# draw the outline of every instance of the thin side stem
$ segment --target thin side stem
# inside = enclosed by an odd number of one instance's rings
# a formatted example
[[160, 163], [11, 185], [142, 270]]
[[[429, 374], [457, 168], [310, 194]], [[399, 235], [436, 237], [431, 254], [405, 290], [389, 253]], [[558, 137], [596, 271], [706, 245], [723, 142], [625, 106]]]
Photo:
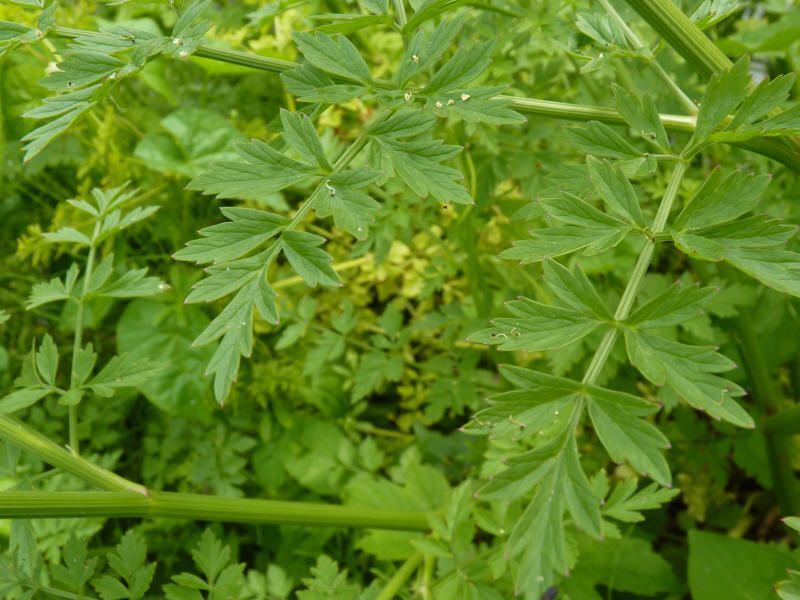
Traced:
[[16, 419], [7, 415], [0, 415], [0, 439], [32, 454], [51, 466], [56, 467], [101, 490], [130, 492], [142, 495], [147, 495], [148, 491], [144, 486], [126, 479], [112, 472], [102, 468], [78, 456], [39, 433], [31, 429]]
[[703, 76], [707, 77], [712, 74], [727, 70], [732, 64], [730, 60], [682, 11], [672, 0], [626, 0], [626, 2], [686, 60]]
[[[616, 321], [622, 321], [628, 317], [640, 288], [643, 278], [649, 267], [655, 247], [656, 241], [651, 237], [645, 242], [633, 271], [615, 312], [614, 317]], [[681, 160], [677, 162], [673, 170], [670, 180], [651, 227], [652, 235], [662, 232], [665, 228], [669, 214], [676, 198], [680, 186], [688, 166], [686, 162]], [[619, 335], [619, 327], [613, 327], [606, 332], [582, 380], [583, 383], [592, 384], [596, 381], [605, 365]]]
[[405, 8], [404, 4], [404, 0], [393, 0], [398, 25], [401, 30], [406, 26], [407, 22], [407, 17]]
[[[690, 114], [696, 114], [698, 111], [698, 107], [692, 100], [664, 69], [653, 55], [648, 63], [657, 75]], [[608, 14], [617, 24], [623, 32], [633, 47], [637, 49], [644, 49], [645, 45], [614, 8], [608, 0], [598, 0]]]
[[[77, 306], [74, 327], [73, 349], [72, 353], [70, 390], [76, 389], [77, 383], [75, 376], [75, 367], [82, 345], [86, 298], [88, 294], [90, 280], [93, 272], [96, 252], [96, 241], [100, 231], [100, 221], [97, 221], [94, 228], [87, 258], [81, 294], [77, 301]], [[68, 424], [70, 449], [79, 456], [78, 413], [78, 407], [77, 403], [68, 406]]]
[[393, 600], [397, 595], [422, 562], [423, 558], [423, 554], [418, 552], [413, 555], [402, 564], [378, 595], [375, 600]]
[[250, 524], [267, 524], [369, 528], [410, 531], [425, 531], [429, 529], [427, 514], [422, 512], [398, 511], [313, 503], [234, 498], [156, 491], [151, 491], [148, 496], [125, 492], [69, 492], [16, 491], [0, 493], [0, 518], [75, 518], [98, 517], [133, 518], [164, 518]]

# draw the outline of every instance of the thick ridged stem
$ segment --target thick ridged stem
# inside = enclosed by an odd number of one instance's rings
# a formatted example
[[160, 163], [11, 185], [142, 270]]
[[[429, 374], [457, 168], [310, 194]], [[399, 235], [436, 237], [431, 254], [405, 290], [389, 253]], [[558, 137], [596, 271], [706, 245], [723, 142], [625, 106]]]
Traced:
[[73, 492], [14, 491], [0, 493], [0, 518], [86, 518], [93, 517], [140, 518], [166, 518], [251, 524], [289, 524], [311, 526], [329, 526], [416, 531], [427, 531], [429, 527], [426, 513], [387, 510], [312, 503], [235, 498], [156, 491], [151, 491], [147, 496], [128, 492]]
[[144, 486], [128, 480], [112, 472], [102, 468], [69, 451], [41, 434], [29, 428], [21, 422], [14, 418], [6, 415], [0, 415], [0, 438], [6, 442], [32, 454], [44, 462], [60, 469], [70, 474], [92, 486], [102, 490], [131, 492], [141, 495], [147, 495], [148, 491]]
[[697, 71], [705, 77], [729, 69], [732, 64], [730, 60], [682, 11], [672, 0], [625, 0], [655, 31], [661, 35], [670, 46], [674, 49]]

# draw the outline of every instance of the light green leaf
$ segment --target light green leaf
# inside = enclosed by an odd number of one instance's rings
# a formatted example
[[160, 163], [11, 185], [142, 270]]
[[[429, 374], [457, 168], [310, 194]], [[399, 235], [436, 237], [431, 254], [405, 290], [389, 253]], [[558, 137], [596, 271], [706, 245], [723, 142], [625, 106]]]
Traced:
[[111, 358], [95, 377], [88, 382], [87, 387], [93, 390], [98, 395], [104, 397], [111, 397], [118, 389], [137, 386], [148, 380], [150, 376], [161, 368], [159, 364], [153, 362], [148, 359], [140, 359], [127, 354], [123, 354]]
[[641, 474], [651, 477], [662, 485], [670, 485], [671, 478], [669, 466], [663, 455], [662, 451], [670, 446], [665, 436], [652, 424], [642, 418], [656, 412], [658, 407], [640, 398], [619, 392], [589, 388], [588, 410], [595, 430], [612, 460], [619, 462], [626, 461]]
[[580, 268], [576, 267], [570, 270], [550, 258], [544, 260], [543, 265], [544, 281], [557, 296], [571, 308], [598, 319], [609, 321], [613, 320], [613, 315], [592, 284]]
[[676, 218], [672, 226], [676, 231], [691, 231], [729, 222], [752, 210], [757, 204], [772, 179], [767, 175], [754, 175], [741, 170], [736, 170], [723, 178], [720, 169], [715, 169], [691, 200]]
[[443, 144], [440, 140], [427, 140], [401, 141], [385, 137], [376, 138], [382, 149], [390, 154], [392, 163], [401, 179], [415, 193], [422, 198], [430, 197], [443, 203], [473, 204], [474, 202], [467, 190], [457, 181], [463, 178], [461, 172], [441, 163], [461, 152], [461, 147]]
[[374, 221], [374, 217], [381, 205], [365, 193], [352, 188], [336, 185], [331, 192], [323, 190], [315, 205], [317, 215], [322, 218], [332, 216], [337, 227], [346, 231], [360, 240], [366, 239], [369, 227]]
[[449, 19], [445, 19], [430, 33], [421, 29], [416, 30], [406, 46], [405, 52], [401, 61], [398, 76], [398, 83], [401, 88], [405, 87], [406, 83], [423, 70], [433, 65], [452, 45], [456, 37], [462, 28], [464, 20], [463, 16], [458, 16]]
[[523, 298], [506, 303], [514, 318], [499, 318], [492, 321], [494, 327], [476, 332], [469, 336], [468, 341], [498, 346], [499, 350], [507, 351], [520, 350], [534, 352], [561, 348], [582, 339], [600, 327], [602, 323], [575, 310], [545, 305], [529, 299]]
[[281, 244], [284, 254], [294, 270], [304, 279], [309, 286], [314, 287], [318, 284], [332, 286], [338, 286], [342, 283], [335, 271], [331, 268], [330, 264], [332, 257], [319, 247], [326, 241], [320, 236], [306, 232], [292, 231], [285, 231], [281, 238]]
[[640, 306], [626, 319], [626, 323], [641, 329], [672, 326], [686, 323], [703, 312], [703, 308], [707, 305], [717, 290], [709, 287], [705, 288], [684, 285], [679, 281], [672, 286], [668, 288], [663, 292]]
[[588, 156], [587, 161], [590, 175], [594, 188], [603, 200], [608, 208], [627, 221], [640, 227], [645, 227], [646, 223], [640, 207], [639, 199], [632, 185], [622, 172], [607, 161]]
[[45, 334], [41, 344], [35, 354], [36, 369], [43, 380], [50, 386], [56, 387], [56, 378], [59, 361], [58, 349], [50, 334]]
[[435, 73], [423, 90], [424, 94], [428, 95], [460, 89], [468, 83], [480, 76], [489, 66], [494, 48], [494, 41], [489, 40], [459, 51]]
[[439, 117], [463, 120], [467, 122], [478, 123], [484, 123], [492, 125], [517, 124], [525, 122], [526, 118], [512, 109], [509, 100], [496, 98], [505, 88], [499, 87], [493, 87], [451, 92], [436, 95], [426, 101], [426, 108], [433, 111]]
[[749, 57], [743, 56], [729, 70], [721, 74], [713, 74], [708, 84], [702, 98], [696, 124], [694, 139], [700, 141], [704, 139], [723, 122], [726, 117], [745, 99], [751, 80], [749, 70], [750, 65]]
[[225, 207], [220, 210], [229, 221], [202, 229], [199, 232], [202, 237], [188, 242], [186, 247], [172, 255], [176, 260], [192, 261], [196, 263], [224, 263], [240, 258], [279, 233], [289, 221], [287, 218], [268, 212], [250, 208], [232, 207]]
[[300, 155], [305, 162], [314, 162], [326, 171], [331, 169], [315, 129], [309, 118], [305, 115], [281, 109], [280, 116], [283, 129], [282, 136], [287, 143]]
[[296, 95], [301, 102], [327, 103], [336, 104], [346, 102], [360, 96], [366, 92], [367, 88], [361, 85], [337, 84], [323, 71], [308, 64], [301, 64], [293, 69], [283, 72], [281, 77], [289, 93]]
[[371, 83], [371, 77], [369, 68], [357, 49], [346, 37], [339, 35], [329, 36], [322, 33], [315, 33], [295, 32], [293, 37], [300, 51], [306, 60], [315, 67], [332, 74], [352, 80], [367, 84]]
[[314, 168], [286, 157], [264, 142], [256, 140], [236, 148], [241, 160], [235, 162], [227, 161], [216, 163], [206, 172], [190, 182], [188, 189], [201, 191], [205, 194], [213, 194], [220, 198], [234, 198], [270, 202], [273, 193], [295, 184], [308, 181], [316, 172]]
[[633, 90], [626, 90], [614, 83], [613, 88], [617, 109], [629, 125], [638, 133], [646, 139], [656, 144], [658, 148], [664, 152], [669, 152], [670, 144], [664, 126], [654, 102], [651, 96], [647, 94], [640, 96]]
[[643, 154], [636, 149], [610, 127], [597, 121], [589, 121], [588, 123], [579, 127], [569, 127], [565, 129], [568, 138], [579, 151], [599, 157], [618, 159], [627, 159], [638, 158]]
[[655, 385], [668, 385], [691, 406], [708, 413], [712, 418], [724, 420], [740, 427], [753, 428], [753, 418], [733, 399], [745, 395], [744, 390], [736, 384], [715, 374], [731, 370], [735, 365], [712, 348], [688, 345], [647, 333], [626, 330], [625, 338], [629, 359]]

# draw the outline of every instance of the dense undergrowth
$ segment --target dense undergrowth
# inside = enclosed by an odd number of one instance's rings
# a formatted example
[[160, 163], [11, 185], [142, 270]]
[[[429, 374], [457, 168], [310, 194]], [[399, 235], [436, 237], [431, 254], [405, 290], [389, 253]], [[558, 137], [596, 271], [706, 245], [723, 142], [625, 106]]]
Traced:
[[449, 0], [115, 2], [14, 0], [0, 5], [0, 436], [2, 444], [0, 589], [3, 598], [327, 599], [680, 598], [800, 598], [797, 541], [800, 393], [798, 214], [800, 9], [793, 1], [531, 0], [492, 2]]

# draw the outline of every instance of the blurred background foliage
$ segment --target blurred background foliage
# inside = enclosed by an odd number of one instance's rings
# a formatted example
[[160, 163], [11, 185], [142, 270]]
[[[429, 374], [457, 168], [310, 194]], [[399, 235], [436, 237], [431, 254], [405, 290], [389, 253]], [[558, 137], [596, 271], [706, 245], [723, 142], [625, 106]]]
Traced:
[[[171, 288], [153, 299], [93, 302], [87, 312], [88, 337], [101, 352], [127, 351], [164, 362], [168, 366], [138, 392], [84, 404], [81, 435], [91, 456], [155, 488], [225, 495], [339, 502], [361, 493], [377, 497], [380, 481], [409, 486], [422, 468], [432, 495], [479, 476], [486, 441], [458, 431], [489, 393], [505, 389], [495, 367], [500, 361], [535, 366], [556, 374], [578, 373], [597, 338], [552, 353], [506, 354], [464, 342], [466, 336], [503, 311], [503, 302], [518, 295], [546, 299], [538, 265], [521, 267], [496, 255], [541, 220], [533, 201], [556, 190], [582, 190], [588, 185], [582, 154], [567, 142], [564, 122], [535, 116], [522, 126], [501, 128], [464, 123], [443, 127], [439, 137], [465, 147], [458, 164], [477, 203], [471, 207], [440, 205], [387, 186], [376, 224], [365, 242], [318, 223], [310, 229], [325, 235], [345, 285], [342, 289], [309, 289], [287, 272], [276, 277], [284, 319], [277, 328], [260, 323], [253, 359], [245, 362], [229, 403], [219, 410], [203, 371], [211, 350], [190, 345], [216, 311], [182, 302], [201, 272], [170, 258], [201, 228], [221, 220], [218, 201], [183, 188], [212, 161], [227, 157], [236, 141], [275, 136], [278, 109], [295, 105], [278, 76], [200, 58], [153, 61], [82, 122], [24, 165], [21, 139], [33, 124], [20, 116], [48, 94], [39, 84], [63, 46], [55, 38], [0, 55], [0, 303], [10, 318], [0, 325], [0, 389], [8, 389], [33, 336], [69, 337], [70, 314], [42, 308], [28, 313], [22, 308], [33, 283], [61, 274], [69, 259], [40, 235], [82, 217], [63, 201], [130, 181], [139, 189], [138, 204], [161, 206], [156, 216], [112, 244], [116, 257], [159, 275]], [[700, 529], [763, 543], [737, 547], [743, 558], [775, 552], [791, 566], [787, 532], [779, 522], [762, 433], [718, 424], [623, 370], [615, 375], [629, 387], [664, 404], [658, 424], [673, 443], [669, 456], [681, 494], [672, 503], [625, 531], [613, 550], [578, 537], [582, 556], [569, 584], [574, 598], [593, 598], [594, 589], [616, 590], [614, 598], [683, 596], [690, 582], [692, 563], [724, 554], [710, 534], [693, 534], [687, 563], [687, 531]], [[642, 61], [604, 43], [593, 24], [600, 14], [589, 0], [518, 0], [469, 5], [464, 39], [499, 38], [488, 80], [508, 83], [509, 94], [610, 107], [613, 81], [650, 91], [662, 113], [680, 113], [682, 109]], [[287, 598], [324, 553], [334, 558], [354, 582], [366, 585], [385, 568], [377, 559], [402, 560], [412, 553], [408, 534], [263, 526], [214, 527], [249, 570], [243, 598]], [[739, 343], [732, 324], [738, 317], [751, 320], [771, 373], [788, 399], [800, 393], [798, 301], [743, 280], [726, 286], [703, 317], [674, 332], [692, 343], [717, 344], [738, 363]], [[331, 24], [320, 14], [360, 12], [359, 2], [343, 0], [248, 1], [214, 2], [207, 43], [289, 60], [298, 59], [290, 34]], [[706, 30], [729, 55], [751, 52], [756, 69], [771, 76], [797, 69], [800, 58], [800, 9], [790, 0], [714, 3], [724, 17]], [[91, 551], [101, 554], [130, 527], [145, 535], [161, 583], [191, 562], [187, 552], [206, 526], [176, 522], [85, 519], [35, 522], [36, 551], [55, 564], [71, 532], [94, 536]], [[164, 33], [176, 18], [166, 2], [65, 1], [57, 13], [60, 25], [90, 29], [117, 22]], [[762, 157], [727, 146], [717, 148], [689, 173], [689, 190], [718, 162], [775, 175], [763, 205], [769, 213], [797, 224], [800, 214], [798, 175]], [[610, 302], [615, 302], [638, 251], [632, 243], [580, 263]], [[403, 51], [397, 32], [374, 26], [350, 33], [377, 77], [390, 77]], [[373, 109], [357, 101], [327, 109], [319, 121], [326, 146], [337, 149], [355, 136]], [[6, 448], [1, 486], [18, 486], [41, 477], [48, 488], [70, 485], [35, 461]], [[645, 280], [646, 298], [701, 268], [665, 254]], [[50, 399], [29, 411], [26, 422], [56, 439], [65, 439], [66, 409]], [[617, 483], [634, 477], [630, 468], [608, 464], [602, 448], [588, 436], [581, 445], [587, 471]], [[664, 49], [659, 60], [695, 99], [704, 86], [674, 54]], [[665, 182], [664, 175], [642, 172], [637, 179], [652, 212]], [[35, 13], [18, 4], [1, 4], [0, 20], [31, 23]], [[297, 207], [303, 194], [288, 191], [269, 200], [271, 208]], [[729, 280], [731, 275], [706, 265], [703, 281]], [[649, 42], [656, 37], [628, 11], [622, 11]], [[485, 515], [482, 527], [503, 521], [503, 515]], [[690, 15], [701, 2], [680, 2]], [[746, 374], [740, 368], [737, 381], [748, 388]], [[800, 468], [795, 439], [793, 467]], [[747, 406], [758, 421], [758, 405]]]

